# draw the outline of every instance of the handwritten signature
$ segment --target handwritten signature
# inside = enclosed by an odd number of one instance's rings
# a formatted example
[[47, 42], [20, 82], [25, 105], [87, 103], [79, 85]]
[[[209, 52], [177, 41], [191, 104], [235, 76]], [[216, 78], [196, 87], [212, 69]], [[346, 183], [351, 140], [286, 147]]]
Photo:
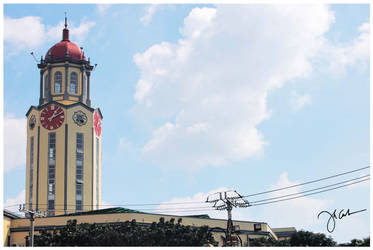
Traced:
[[333, 213], [331, 213], [327, 211], [322, 211], [318, 214], [317, 218], [319, 219], [320, 215], [324, 213], [328, 214], [329, 216], [329, 218], [327, 222], [327, 229], [329, 233], [332, 233], [334, 231], [336, 224], [336, 220], [338, 219], [342, 219], [347, 216], [361, 212], [366, 211], [366, 209], [358, 210], [359, 211], [350, 212], [350, 209], [347, 209], [346, 213], [342, 208], [341, 212], [340, 210], [337, 217], [337, 209], [335, 209]]

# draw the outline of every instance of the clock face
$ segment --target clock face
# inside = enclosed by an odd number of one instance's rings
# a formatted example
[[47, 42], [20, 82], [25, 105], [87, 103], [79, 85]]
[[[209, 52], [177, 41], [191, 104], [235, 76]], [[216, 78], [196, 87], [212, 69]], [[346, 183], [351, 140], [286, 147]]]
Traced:
[[73, 119], [75, 123], [79, 126], [85, 125], [87, 121], [87, 117], [85, 113], [81, 111], [76, 111], [78, 112], [74, 112]]
[[63, 124], [65, 116], [63, 109], [59, 106], [55, 104], [50, 104], [43, 109], [40, 116], [40, 122], [44, 128], [48, 129], [49, 130], [54, 130], [58, 128]]
[[100, 136], [101, 134], [101, 118], [97, 110], [94, 113], [94, 121], [93, 123], [95, 132], [97, 136]]
[[29, 120], [29, 127], [31, 130], [35, 127], [36, 121], [35, 115], [32, 115]]

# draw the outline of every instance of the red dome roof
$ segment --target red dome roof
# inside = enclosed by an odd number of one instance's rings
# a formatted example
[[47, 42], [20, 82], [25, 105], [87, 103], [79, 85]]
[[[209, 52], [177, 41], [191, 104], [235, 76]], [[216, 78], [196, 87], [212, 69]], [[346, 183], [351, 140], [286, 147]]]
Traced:
[[80, 48], [74, 43], [69, 40], [69, 31], [67, 28], [66, 20], [65, 22], [65, 27], [63, 30], [63, 40], [55, 45], [49, 49], [45, 56], [46, 59], [59, 59], [67, 57], [71, 58], [75, 60], [85, 60], [84, 54]]
[[76, 44], [71, 42], [68, 40], [66, 41], [62, 40], [62, 41], [56, 44], [51, 48], [50, 48], [45, 56], [46, 59], [57, 59], [62, 58], [69, 57], [76, 60], [82, 60], [84, 56], [81, 50]]

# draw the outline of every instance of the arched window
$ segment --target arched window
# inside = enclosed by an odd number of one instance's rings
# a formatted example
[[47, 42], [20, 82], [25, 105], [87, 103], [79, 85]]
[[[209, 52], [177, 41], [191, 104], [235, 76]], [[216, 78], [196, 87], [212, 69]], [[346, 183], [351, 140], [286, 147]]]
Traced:
[[62, 73], [59, 71], [57, 71], [54, 75], [54, 91], [55, 93], [59, 93], [61, 92], [62, 78]]
[[70, 76], [70, 91], [71, 93], [75, 93], [75, 95], [78, 91], [77, 90], [77, 83], [78, 77], [76, 72], [72, 72]]

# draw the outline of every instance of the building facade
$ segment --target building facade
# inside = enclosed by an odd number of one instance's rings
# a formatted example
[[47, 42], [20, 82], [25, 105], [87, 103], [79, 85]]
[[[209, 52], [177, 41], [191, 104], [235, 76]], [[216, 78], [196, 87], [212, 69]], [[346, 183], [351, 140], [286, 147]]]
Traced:
[[91, 107], [90, 92], [90, 79], [91, 73], [94, 68], [86, 58], [82, 49], [69, 40], [69, 31], [65, 17], [65, 27], [62, 33], [62, 40], [49, 49], [44, 58], [42, 57], [38, 66], [40, 73], [40, 90], [39, 105], [30, 107], [26, 114], [27, 120], [27, 130], [26, 205], [26, 209], [45, 211], [50, 216], [97, 209], [100, 205], [101, 195], [101, 157], [102, 115], [100, 109]]
[[[55, 228], [61, 228], [66, 225], [67, 221], [76, 219], [78, 224], [82, 223], [111, 224], [134, 220], [142, 226], [150, 226], [152, 222], [158, 222], [162, 216], [167, 222], [173, 218], [177, 221], [180, 217], [182, 220], [181, 224], [194, 227], [209, 226], [212, 230], [213, 237], [219, 244], [219, 246], [223, 246], [223, 237], [225, 234], [221, 229], [227, 228], [227, 220], [210, 218], [206, 215], [182, 216], [146, 213], [128, 209], [117, 207], [92, 211], [82, 212], [58, 216], [53, 216], [35, 219], [35, 234], [38, 235], [41, 230], [52, 230]], [[272, 229], [268, 224], [264, 222], [242, 221], [234, 220], [233, 224], [240, 227], [239, 235], [242, 241], [242, 246], [249, 246], [252, 239], [263, 237], [270, 238], [277, 240], [281, 240], [284, 233], [290, 235], [296, 231], [295, 227], [289, 228], [276, 228]], [[29, 219], [23, 218], [9, 218], [10, 222], [7, 233], [8, 237], [6, 242], [7, 246], [27, 246], [26, 240], [29, 235], [30, 225]], [[10, 215], [4, 213], [4, 219]]]

